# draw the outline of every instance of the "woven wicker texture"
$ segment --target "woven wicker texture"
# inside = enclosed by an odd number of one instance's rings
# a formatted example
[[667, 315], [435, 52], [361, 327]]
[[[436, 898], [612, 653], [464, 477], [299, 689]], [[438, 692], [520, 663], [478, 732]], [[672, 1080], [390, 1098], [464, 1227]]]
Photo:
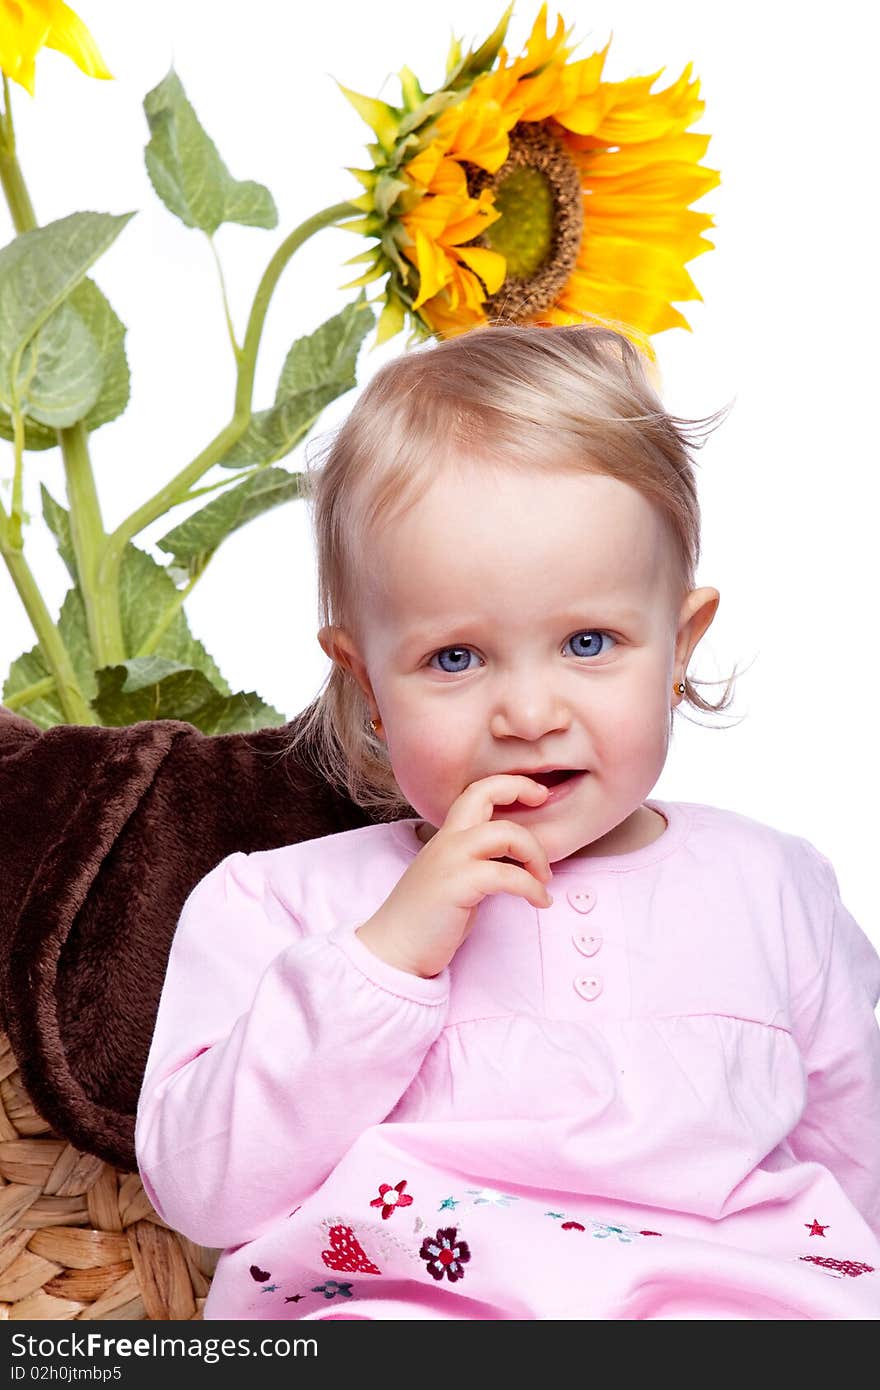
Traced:
[[35, 1109], [23, 1085], [6, 1035], [0, 1031], [0, 1317], [13, 1320], [67, 1319], [200, 1320], [219, 1252], [197, 1246], [167, 1226], [152, 1208], [137, 1173], [124, 1172], [58, 1138]]

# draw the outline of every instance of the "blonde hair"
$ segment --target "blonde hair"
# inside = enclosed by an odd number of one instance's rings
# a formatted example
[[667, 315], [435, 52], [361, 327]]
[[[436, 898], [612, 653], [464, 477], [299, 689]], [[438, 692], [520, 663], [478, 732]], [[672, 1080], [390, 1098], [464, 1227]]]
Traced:
[[[539, 476], [561, 472], [605, 474], [633, 486], [655, 505], [671, 541], [674, 584], [682, 599], [693, 589], [700, 552], [700, 513], [690, 448], [700, 447], [726, 411], [693, 422], [667, 414], [650, 383], [645, 355], [622, 333], [600, 325], [487, 326], [408, 352], [383, 366], [368, 383], [345, 422], [319, 444], [320, 468], [309, 459], [304, 495], [312, 502], [321, 626], [343, 627], [354, 636], [361, 630], [362, 577], [368, 570], [370, 537], [420, 500], [443, 465], [466, 459], [469, 467], [499, 466]], [[371, 729], [365, 696], [352, 676], [335, 662], [318, 696], [300, 715], [285, 753], [298, 748], [327, 781], [379, 820], [417, 815], [396, 784], [385, 744]], [[722, 683], [685, 678], [685, 701], [705, 712], [720, 713], [732, 702], [736, 670], [717, 704], [711, 704], [695, 686]]]

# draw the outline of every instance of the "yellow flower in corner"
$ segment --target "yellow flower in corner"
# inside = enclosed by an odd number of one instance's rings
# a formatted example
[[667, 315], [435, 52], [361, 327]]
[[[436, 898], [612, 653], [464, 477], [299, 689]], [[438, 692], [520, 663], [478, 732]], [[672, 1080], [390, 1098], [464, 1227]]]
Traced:
[[399, 73], [404, 104], [398, 107], [341, 88], [376, 135], [370, 170], [351, 169], [366, 192], [352, 201], [366, 214], [347, 228], [378, 239], [378, 245], [351, 259], [371, 265], [355, 286], [387, 275], [377, 342], [395, 335], [409, 318], [415, 336], [451, 336], [487, 322], [563, 324], [609, 318], [647, 335], [688, 323], [674, 303], [702, 298], [684, 264], [713, 246], [703, 235], [713, 218], [689, 206], [720, 182], [718, 173], [699, 164], [711, 137], [687, 130], [705, 108], [689, 65], [675, 83], [653, 92], [659, 73], [610, 83], [601, 77], [608, 47], [575, 62], [562, 18], [550, 36], [543, 4], [521, 57], [510, 60], [503, 44], [513, 5], [485, 43], [462, 58], [460, 42], [453, 41], [443, 88], [427, 96], [408, 67]]
[[86, 75], [102, 79], [112, 78], [88, 29], [71, 8], [60, 0], [0, 0], [0, 69], [8, 77], [18, 82], [33, 96], [36, 54], [44, 47], [55, 49], [69, 56]]

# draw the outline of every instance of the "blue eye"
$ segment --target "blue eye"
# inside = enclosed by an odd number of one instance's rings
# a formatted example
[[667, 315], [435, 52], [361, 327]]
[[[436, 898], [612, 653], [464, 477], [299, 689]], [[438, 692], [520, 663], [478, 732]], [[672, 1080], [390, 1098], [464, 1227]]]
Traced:
[[[602, 638], [608, 638], [612, 643], [617, 641], [610, 633], [598, 630], [585, 630], [576, 634], [568, 641], [575, 645], [576, 656], [594, 657], [602, 653]], [[449, 647], [440, 650], [432, 656], [431, 661], [451, 654], [454, 662], [449, 666], [441, 665], [440, 669], [449, 674], [457, 674], [472, 668], [461, 663], [473, 655], [471, 648], [463, 647]], [[584, 637], [588, 638], [585, 644], [580, 641]]]
[[[441, 650], [433, 655], [440, 657], [450, 653], [460, 661], [463, 656], [465, 658], [471, 654], [470, 649], [463, 647], [450, 647]], [[439, 668], [449, 673], [458, 673], [469, 668], [456, 664], [451, 667], [443, 667]], [[433, 663], [434, 656], [430, 659]]]
[[[580, 639], [584, 637], [589, 639], [587, 645], [591, 649], [587, 650], [580, 649], [575, 652], [579, 656], [594, 656], [599, 654], [602, 638], [610, 638], [613, 643], [616, 639], [609, 633], [597, 630], [585, 630], [584, 632], [578, 633], [570, 640], [577, 647], [580, 643]], [[594, 646], [598, 640], [599, 650]]]

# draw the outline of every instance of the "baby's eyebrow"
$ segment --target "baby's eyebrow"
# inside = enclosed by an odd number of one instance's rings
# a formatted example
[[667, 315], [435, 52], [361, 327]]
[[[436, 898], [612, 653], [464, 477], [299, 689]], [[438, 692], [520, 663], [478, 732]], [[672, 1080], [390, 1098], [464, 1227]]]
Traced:
[[[546, 625], [552, 627], [572, 627], [580, 623], [584, 628], [618, 624], [625, 625], [637, 622], [643, 614], [643, 610], [632, 608], [618, 609], [610, 600], [602, 603], [585, 604], [578, 609], [569, 611], [555, 619], [546, 619]], [[407, 645], [430, 645], [441, 642], [446, 636], [469, 629], [478, 630], [484, 621], [489, 624], [501, 621], [509, 621], [509, 614], [485, 619], [466, 615], [464, 617], [424, 626], [408, 631], [404, 629], [401, 641]]]

